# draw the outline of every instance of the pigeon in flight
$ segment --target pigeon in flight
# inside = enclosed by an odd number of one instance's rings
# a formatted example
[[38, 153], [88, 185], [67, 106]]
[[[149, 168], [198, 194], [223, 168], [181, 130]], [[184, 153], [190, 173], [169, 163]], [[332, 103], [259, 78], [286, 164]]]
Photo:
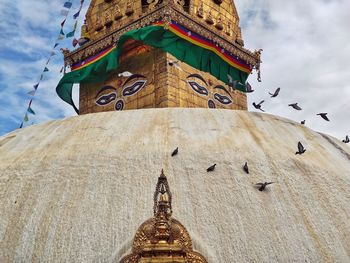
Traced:
[[236, 86], [239, 82], [237, 80], [233, 80], [233, 78], [228, 74], [227, 73], [228, 80], [228, 84], [232, 89], [232, 91], [234, 91], [236, 87]]
[[307, 121], [304, 120], [300, 122], [302, 123], [300, 124], [305, 125], [305, 122]]
[[269, 93], [271, 96], [271, 98], [276, 97], [278, 96], [280, 91], [280, 87], [278, 87], [275, 91], [274, 93], [270, 93], [269, 91]]
[[254, 101], [252, 104], [255, 108], [261, 110], [259, 111], [265, 112], [265, 111], [261, 109], [261, 106], [264, 102], [264, 100], [263, 100], [258, 104], [257, 105]]
[[341, 141], [344, 143], [349, 143], [350, 141], [349, 137], [347, 134], [345, 140]]
[[257, 183], [256, 186], [260, 186], [258, 190], [260, 191], [264, 191], [267, 185], [273, 184], [275, 182], [267, 182], [263, 183]]
[[300, 110], [298, 111], [302, 110], [302, 108], [298, 106], [298, 103], [295, 103], [287, 105], [290, 106], [294, 108], [296, 110]]
[[304, 153], [305, 153], [306, 149], [304, 147], [301, 142], [298, 142], [298, 151], [294, 154], [298, 155], [299, 153], [300, 155]]
[[255, 91], [253, 90], [251, 85], [247, 82], [245, 86], [246, 92], [247, 93], [251, 93]]
[[317, 114], [317, 115], [321, 116], [324, 120], [329, 121], [330, 121], [327, 116], [328, 113], [321, 113]]
[[249, 170], [247, 162], [246, 161], [243, 167], [243, 170], [248, 174], [249, 174]]
[[172, 157], [178, 154], [178, 146], [172, 153], [171, 155]]
[[129, 77], [135, 74], [130, 73], [132, 72], [126, 71], [124, 72], [120, 73], [119, 72], [118, 77]]
[[168, 63], [169, 66], [173, 66], [182, 71], [183, 71], [179, 64], [179, 62], [177, 59], [176, 61], [170, 60]]
[[211, 172], [214, 171], [216, 164], [213, 165], [208, 168], [207, 167], [207, 172]]

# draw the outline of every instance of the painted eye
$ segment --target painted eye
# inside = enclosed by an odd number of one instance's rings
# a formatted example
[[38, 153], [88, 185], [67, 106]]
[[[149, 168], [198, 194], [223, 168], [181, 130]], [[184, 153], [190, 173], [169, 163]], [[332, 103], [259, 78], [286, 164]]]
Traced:
[[145, 85], [147, 81], [148, 80], [137, 80], [137, 81], [132, 84], [133, 85], [128, 86], [123, 89], [122, 94], [124, 96], [130, 96], [135, 94], [141, 90]]
[[118, 111], [122, 111], [124, 107], [124, 101], [122, 100], [118, 100], [115, 106], [115, 110]]
[[112, 92], [114, 93], [110, 93], [105, 95], [100, 96], [97, 100], [96, 98], [96, 104], [99, 106], [103, 106], [107, 105], [116, 99], [116, 93]]
[[225, 105], [231, 104], [232, 102], [232, 101], [229, 97], [222, 95], [218, 93], [215, 93], [214, 96], [215, 99], [219, 102]]
[[211, 108], [216, 108], [216, 106], [213, 100], [209, 100], [208, 103], [208, 107]]
[[202, 95], [206, 95], [206, 97], [209, 93], [208, 90], [204, 87], [200, 85], [196, 82], [192, 81], [188, 81], [189, 84], [194, 91]]

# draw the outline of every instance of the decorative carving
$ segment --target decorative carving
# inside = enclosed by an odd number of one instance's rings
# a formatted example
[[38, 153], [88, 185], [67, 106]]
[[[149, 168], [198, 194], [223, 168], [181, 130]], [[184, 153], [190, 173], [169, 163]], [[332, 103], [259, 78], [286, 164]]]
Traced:
[[95, 30], [98, 31], [102, 30], [103, 28], [103, 26], [99, 17], [96, 17], [96, 21]]
[[198, 17], [203, 18], [204, 17], [204, 13], [203, 2], [201, 2], [198, 7], [197, 14]]
[[208, 14], [205, 20], [207, 23], [211, 25], [214, 24], [212, 12], [213, 11], [209, 10]]
[[111, 14], [108, 12], [105, 13], [105, 18], [104, 25], [107, 27], [111, 26], [113, 22], [112, 17], [111, 19]]
[[149, 10], [150, 9], [151, 10], [155, 9], [156, 6], [159, 2], [159, 0], [147, 0]]
[[114, 13], [115, 13], [114, 15], [114, 19], [117, 20], [121, 19], [123, 16], [123, 15], [120, 8], [118, 4], [116, 4], [114, 10], [115, 8]]
[[127, 3], [125, 15], [126, 14], [127, 16], [131, 16], [134, 12], [133, 5], [131, 0], [129, 0]]
[[154, 217], [143, 223], [139, 228], [134, 238], [132, 253], [121, 260], [120, 263], [156, 262], [167, 262], [190, 263], [208, 263], [202, 255], [197, 252], [193, 251], [192, 242], [189, 234], [185, 227], [178, 221], [172, 217], [172, 195], [168, 184], [167, 179], [162, 170], [162, 172], [159, 178], [154, 195]]
[[228, 36], [231, 36], [231, 30], [232, 28], [230, 20], [227, 24], [225, 32]]
[[[130, 18], [130, 22], [126, 26], [120, 27], [113, 27], [113, 31], [105, 35], [96, 34], [92, 34], [96, 30], [96, 26], [99, 24], [95, 17], [91, 22], [90, 19], [89, 32], [91, 33], [91, 41], [87, 42], [84, 46], [73, 51], [65, 56], [65, 65], [70, 65], [79, 62], [88, 57], [97, 54], [105, 48], [117, 42], [122, 34], [130, 30], [136, 29], [153, 24], [156, 21], [162, 20], [168, 26], [172, 20], [182, 25], [184, 25], [190, 30], [211, 40], [215, 39], [215, 42], [221, 47], [225, 49], [233, 55], [246, 62], [253, 68], [256, 68], [259, 60], [256, 56], [256, 54], [248, 50], [243, 47], [243, 41], [241, 37], [241, 33], [237, 30], [238, 18], [232, 21], [227, 21], [224, 30], [213, 32], [211, 25], [203, 22], [202, 18], [198, 17], [198, 15], [191, 15], [184, 11], [183, 7], [173, 0], [165, 1], [159, 1], [155, 10], [149, 10], [148, 8], [136, 19]], [[119, 6], [118, 7], [114, 1], [115, 19], [116, 19], [118, 13], [121, 13]], [[128, 3], [132, 11], [133, 6], [129, 0]], [[201, 3], [197, 10], [198, 11], [201, 7]], [[93, 31], [90, 31], [92, 26]], [[104, 27], [102, 26], [100, 30]]]
[[216, 22], [215, 27], [220, 30], [223, 30], [223, 27], [221, 15], [219, 14], [216, 20]]

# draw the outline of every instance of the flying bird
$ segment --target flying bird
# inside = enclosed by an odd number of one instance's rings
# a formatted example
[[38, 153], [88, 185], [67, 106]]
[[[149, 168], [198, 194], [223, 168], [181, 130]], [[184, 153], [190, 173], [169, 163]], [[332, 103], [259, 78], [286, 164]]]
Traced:
[[233, 78], [228, 74], [227, 73], [228, 80], [228, 84], [232, 89], [232, 91], [235, 90], [236, 86], [239, 82], [237, 80], [233, 80]]
[[305, 125], [305, 122], [307, 121], [304, 120], [300, 122], [302, 123], [300, 124]]
[[306, 149], [304, 147], [301, 142], [298, 142], [298, 150], [295, 154], [297, 155], [298, 154], [302, 155], [301, 154], [305, 153]]
[[276, 97], [278, 96], [280, 91], [280, 87], [278, 87], [275, 91], [274, 93], [270, 93], [269, 91], [269, 93], [271, 96], [271, 98]]
[[213, 165], [208, 168], [207, 167], [207, 172], [211, 172], [214, 171], [216, 164]]
[[172, 157], [178, 154], [178, 146], [172, 153], [171, 155]]
[[169, 66], [173, 66], [177, 68], [182, 71], [183, 71], [179, 64], [179, 62], [177, 59], [176, 61], [170, 60], [168, 63]]
[[261, 110], [259, 111], [265, 112], [265, 111], [261, 109], [261, 106], [264, 102], [264, 100], [263, 100], [258, 104], [257, 105], [254, 101], [252, 104], [255, 108]]
[[249, 170], [247, 162], [246, 161], [243, 167], [243, 170], [248, 174], [249, 174]]
[[273, 184], [275, 182], [266, 182], [262, 183], [257, 183], [256, 186], [260, 186], [258, 190], [260, 191], [264, 191], [267, 185]]
[[317, 115], [321, 116], [324, 120], [329, 121], [330, 121], [327, 116], [328, 113], [321, 113], [317, 114]]
[[349, 137], [347, 134], [345, 140], [341, 141], [344, 143], [349, 143], [350, 141]]
[[247, 82], [245, 86], [246, 92], [247, 93], [251, 93], [255, 91], [253, 90], [251, 85]]
[[295, 110], [299, 110], [299, 111], [303, 109], [300, 107], [299, 107], [298, 103], [294, 103], [292, 104], [287, 105], [290, 106], [294, 108]]
[[135, 74], [130, 73], [132, 72], [126, 71], [124, 72], [120, 73], [119, 72], [118, 77], [129, 77]]

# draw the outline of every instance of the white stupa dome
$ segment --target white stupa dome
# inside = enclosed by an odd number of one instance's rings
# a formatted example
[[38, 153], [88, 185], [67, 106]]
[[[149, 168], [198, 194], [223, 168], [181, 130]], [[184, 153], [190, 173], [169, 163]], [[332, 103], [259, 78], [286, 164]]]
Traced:
[[[195, 249], [212, 262], [350, 262], [350, 147], [336, 139], [313, 131], [295, 122], [272, 115], [228, 110], [190, 109], [172, 109], [168, 108], [97, 113], [55, 121], [15, 131], [0, 138], [0, 262], [116, 262], [131, 249], [132, 240], [140, 224], [152, 216], [154, 186], [162, 168], [166, 173], [173, 196], [173, 216], [183, 224], [191, 235]], [[266, 181], [276, 182], [267, 187], [267, 191], [258, 191], [254, 184]], [[305, 147], [307, 152], [302, 155], [295, 155], [299, 140]], [[210, 173], [205, 170], [214, 163], [218, 164], [215, 171]], [[245, 162], [249, 164], [250, 174], [245, 174], [242, 168]], [[169, 154], [178, 146], [180, 152], [174, 158]]]

